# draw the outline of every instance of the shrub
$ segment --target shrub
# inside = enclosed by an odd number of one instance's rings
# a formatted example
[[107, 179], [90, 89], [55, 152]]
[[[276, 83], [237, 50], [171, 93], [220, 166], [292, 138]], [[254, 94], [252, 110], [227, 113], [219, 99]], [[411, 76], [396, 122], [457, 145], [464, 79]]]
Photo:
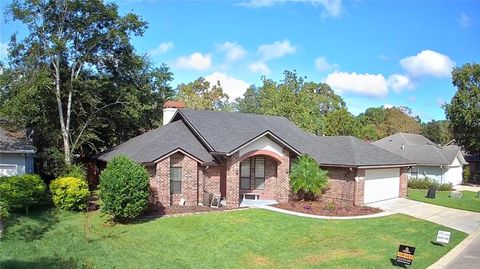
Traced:
[[119, 220], [134, 218], [142, 213], [147, 208], [149, 191], [149, 177], [146, 169], [132, 160], [125, 156], [119, 156], [112, 159], [100, 175], [100, 197], [102, 201], [102, 205], [101, 209], [105, 212], [113, 216], [114, 219]]
[[83, 164], [74, 164], [72, 165], [67, 167], [63, 169], [60, 175], [60, 177], [71, 177], [81, 179], [85, 181], [86, 181], [86, 170]]
[[439, 191], [448, 191], [453, 190], [453, 184], [451, 183], [443, 183], [441, 184], [428, 177], [424, 177], [426, 178], [422, 178], [410, 179], [408, 182], [408, 188], [417, 189], [428, 189], [432, 186]]
[[292, 188], [293, 192], [301, 199], [306, 200], [314, 200], [317, 195], [322, 193], [327, 186], [328, 182], [327, 171], [322, 170], [319, 166], [316, 161], [307, 155], [301, 155], [294, 163], [291, 170], [290, 176]]
[[86, 208], [89, 195], [88, 185], [85, 180], [79, 178], [71, 177], [62, 177], [52, 181], [49, 186], [53, 201], [56, 207], [65, 210], [83, 210]]
[[433, 181], [433, 180], [427, 177], [423, 178], [413, 178], [408, 180], [408, 188], [417, 189], [427, 189], [432, 185]]
[[463, 167], [463, 176], [462, 183], [467, 183], [470, 179], [470, 169], [469, 165], [467, 165]]
[[5, 201], [0, 200], [0, 221], [3, 220], [4, 220], [9, 216], [9, 212], [7, 211], [9, 210], [7, 205]]
[[42, 180], [38, 175], [25, 174], [17, 176], [3, 177], [0, 178], [0, 196], [3, 202], [7, 205], [8, 209], [13, 211], [18, 209], [25, 208], [27, 214], [30, 207], [40, 202], [46, 195], [46, 188], [45, 184]]

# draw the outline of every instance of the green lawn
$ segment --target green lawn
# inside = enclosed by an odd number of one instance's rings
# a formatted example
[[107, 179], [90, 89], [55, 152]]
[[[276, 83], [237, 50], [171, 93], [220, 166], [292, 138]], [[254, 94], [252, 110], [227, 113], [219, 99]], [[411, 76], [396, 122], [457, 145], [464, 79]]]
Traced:
[[466, 191], [462, 191], [462, 197], [458, 199], [451, 198], [449, 197], [450, 193], [449, 191], [437, 191], [435, 199], [426, 198], [427, 190], [423, 190], [409, 189], [406, 196], [410, 199], [422, 202], [453, 208], [471, 211], [480, 212], [480, 198], [478, 198], [476, 192]]
[[[417, 248], [413, 268], [425, 268], [440, 258], [466, 237], [464, 233], [404, 215], [396, 215], [380, 218], [357, 220], [322, 220], [303, 218], [257, 209], [157, 219], [129, 225], [106, 225], [100, 213], [54, 213], [50, 211], [18, 217], [8, 223], [0, 247], [0, 268], [205, 268], [393, 268], [390, 258], [394, 258], [399, 243], [411, 245]], [[444, 247], [431, 244], [438, 229], [452, 231], [451, 243]]]

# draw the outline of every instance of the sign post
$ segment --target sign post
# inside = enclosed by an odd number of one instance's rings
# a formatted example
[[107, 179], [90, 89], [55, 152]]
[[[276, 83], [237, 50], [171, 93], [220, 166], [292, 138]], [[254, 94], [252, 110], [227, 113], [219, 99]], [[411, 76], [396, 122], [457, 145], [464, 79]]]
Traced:
[[415, 251], [415, 247], [403, 245], [400, 245], [397, 253], [396, 260], [397, 265], [405, 267], [406, 266], [411, 266], [411, 265], [413, 261]]

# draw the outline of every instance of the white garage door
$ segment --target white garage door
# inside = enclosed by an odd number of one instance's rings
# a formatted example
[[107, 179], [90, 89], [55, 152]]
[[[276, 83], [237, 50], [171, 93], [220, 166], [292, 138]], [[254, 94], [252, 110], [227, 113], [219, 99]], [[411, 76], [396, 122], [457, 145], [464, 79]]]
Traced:
[[364, 203], [369, 203], [389, 199], [399, 197], [400, 175], [399, 167], [392, 169], [371, 169], [365, 171]]

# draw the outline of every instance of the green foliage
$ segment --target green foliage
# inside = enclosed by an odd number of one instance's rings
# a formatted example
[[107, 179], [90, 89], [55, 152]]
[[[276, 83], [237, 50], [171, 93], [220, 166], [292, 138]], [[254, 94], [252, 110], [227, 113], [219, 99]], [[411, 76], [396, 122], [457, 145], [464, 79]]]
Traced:
[[360, 127], [358, 123], [354, 116], [349, 112], [348, 112], [346, 108], [341, 108], [343, 109], [336, 110], [327, 114], [325, 118], [325, 134], [331, 136], [346, 135], [351, 136], [356, 135]]
[[86, 181], [87, 178], [86, 177], [87, 175], [85, 167], [83, 164], [74, 164], [70, 166], [65, 168], [60, 175], [62, 177], [71, 177], [83, 180], [84, 181]]
[[301, 199], [306, 200], [314, 200], [316, 196], [320, 194], [324, 191], [328, 184], [328, 173], [320, 168], [316, 161], [310, 157], [306, 155], [302, 155], [293, 163], [290, 175], [290, 180], [293, 192]]
[[[7, 219], [9, 215], [9, 210], [8, 206], [6, 202], [0, 199], [0, 221], [3, 220]], [[1, 230], [0, 232], [1, 234]]]
[[417, 178], [409, 179], [408, 182], [408, 188], [415, 189], [430, 189], [428, 188], [433, 187], [436, 189], [440, 191], [448, 191], [453, 190], [453, 184], [451, 183], [439, 183], [432, 179], [428, 177], [423, 177], [425, 178]]
[[62, 177], [52, 181], [49, 186], [53, 201], [56, 207], [65, 210], [84, 210], [87, 205], [89, 195], [88, 184], [84, 179], [72, 177]]
[[179, 99], [185, 102], [186, 107], [201, 110], [222, 110], [228, 103], [228, 96], [223, 90], [221, 86], [219, 80], [216, 85], [211, 86], [209, 82], [205, 80], [205, 78], [201, 77], [193, 82], [186, 84], [180, 84], [178, 87], [178, 99]]
[[470, 179], [470, 166], [468, 165], [464, 166], [463, 167], [463, 173], [462, 177], [463, 175], [462, 181], [463, 183], [467, 183]]
[[249, 87], [243, 95], [243, 98], [238, 97], [235, 101], [236, 103], [236, 110], [242, 113], [251, 113], [258, 114], [260, 111], [260, 106], [258, 97], [259, 91], [259, 89], [253, 85]]
[[454, 137], [448, 120], [443, 120], [437, 121], [433, 120], [430, 122], [426, 123], [422, 123], [422, 125], [421, 134], [432, 141], [433, 142], [437, 144], [444, 145], [451, 141]]
[[101, 208], [103, 211], [111, 215], [118, 220], [135, 218], [145, 210], [148, 204], [149, 186], [149, 178], [148, 173], [145, 168], [125, 156], [119, 156], [112, 159], [100, 175], [100, 197], [103, 204]]
[[459, 145], [468, 152], [474, 154], [480, 153], [480, 79], [480, 64], [473, 63], [464, 65], [461, 67], [456, 67], [452, 72], [452, 82], [455, 87], [457, 87], [457, 91], [453, 97], [450, 103], [445, 105], [446, 118], [450, 120], [453, 131], [454, 138]]
[[27, 214], [29, 207], [33, 206], [38, 203], [45, 198], [46, 192], [46, 188], [45, 184], [42, 180], [38, 175], [25, 174], [25, 175], [14, 176], [6, 177], [0, 177], [0, 198], [10, 211], [14, 211], [25, 208]]

